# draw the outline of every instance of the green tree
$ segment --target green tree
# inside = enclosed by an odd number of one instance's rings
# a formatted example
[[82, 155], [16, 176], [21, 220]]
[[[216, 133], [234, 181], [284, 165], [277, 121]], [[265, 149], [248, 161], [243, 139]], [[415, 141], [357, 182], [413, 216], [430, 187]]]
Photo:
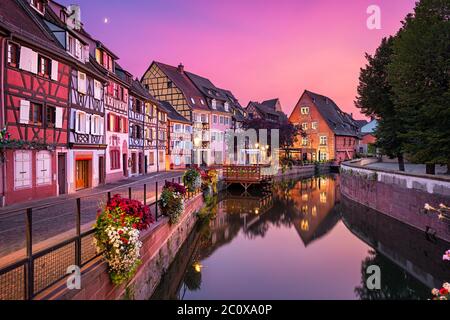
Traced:
[[367, 116], [378, 118], [378, 126], [375, 133], [377, 140], [377, 145], [383, 153], [393, 158], [397, 156], [399, 165], [399, 170], [404, 171], [403, 143], [402, 134], [401, 134], [404, 129], [403, 124], [396, 110], [392, 96], [392, 89], [388, 79], [388, 66], [391, 62], [393, 51], [393, 47], [394, 37], [384, 38], [373, 56], [366, 53], [367, 65], [360, 70], [359, 85], [357, 90], [358, 94], [355, 103], [358, 108]]
[[434, 164], [441, 163], [447, 164], [450, 174], [450, 91], [449, 87], [450, 71], [450, 0], [421, 0], [416, 6], [413, 13], [407, 16], [394, 42], [392, 60], [388, 68], [388, 80], [392, 87], [393, 98], [397, 112], [406, 129], [402, 134], [403, 144], [405, 150], [414, 162]]

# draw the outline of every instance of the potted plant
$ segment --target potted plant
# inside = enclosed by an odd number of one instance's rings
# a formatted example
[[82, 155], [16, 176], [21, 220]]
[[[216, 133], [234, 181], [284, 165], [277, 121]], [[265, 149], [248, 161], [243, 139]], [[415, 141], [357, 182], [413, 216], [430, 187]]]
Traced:
[[201, 188], [202, 182], [201, 176], [199, 171], [195, 169], [188, 169], [184, 174], [182, 178], [184, 186], [186, 187], [189, 192], [194, 192], [200, 188]]
[[170, 224], [174, 224], [178, 222], [184, 210], [184, 197], [186, 193], [186, 188], [178, 183], [166, 182], [166, 183], [161, 194], [159, 205], [162, 213], [169, 217]]
[[139, 239], [140, 231], [147, 229], [154, 220], [150, 213], [149, 207], [136, 200], [132, 200], [123, 198], [119, 195], [115, 195], [98, 213], [95, 225], [94, 243], [99, 253], [101, 252], [108, 265], [108, 269], [111, 280], [116, 285], [120, 284], [130, 279], [135, 273], [140, 263], [140, 250], [142, 243]]

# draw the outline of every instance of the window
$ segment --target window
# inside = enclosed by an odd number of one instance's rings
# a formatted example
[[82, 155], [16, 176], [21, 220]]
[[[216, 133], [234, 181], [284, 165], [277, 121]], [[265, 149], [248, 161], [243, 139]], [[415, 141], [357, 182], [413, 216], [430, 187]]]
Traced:
[[311, 126], [312, 128], [312, 129], [316, 130], [318, 127], [318, 122], [312, 122]]
[[85, 133], [86, 131], [86, 115], [84, 112], [78, 111], [77, 110], [75, 121], [76, 121], [75, 126], [75, 131], [78, 133]]
[[164, 156], [164, 151], [159, 151], [159, 162], [162, 163], [165, 161]]
[[110, 150], [110, 162], [111, 170], [120, 169], [120, 151], [118, 150]]
[[220, 124], [224, 124], [224, 117], [222, 116], [219, 117], [219, 122]]
[[327, 153], [323, 152], [320, 152], [320, 155], [319, 160], [322, 161], [326, 161], [327, 159]]
[[191, 97], [191, 100], [192, 104], [195, 104], [195, 102], [194, 98]]
[[18, 67], [19, 65], [19, 46], [16, 44], [9, 42], [8, 44], [7, 61], [10, 66], [14, 67]]
[[51, 168], [51, 156], [50, 152], [46, 151], [41, 151], [37, 153], [36, 158], [36, 184], [38, 185], [42, 185], [51, 184], [51, 179], [52, 175]]
[[204, 100], [202, 99], [200, 99], [201, 104], [204, 105], [205, 105]]
[[44, 13], [44, 4], [42, 0], [31, 0], [31, 6], [35, 9], [42, 14]]
[[320, 136], [320, 145], [327, 145], [327, 136]]
[[46, 111], [46, 126], [49, 128], [53, 128], [55, 127], [56, 119], [56, 108], [51, 106], [47, 106]]
[[307, 146], [308, 144], [308, 138], [307, 137], [303, 137], [302, 140], [302, 146]]
[[47, 58], [40, 55], [38, 55], [38, 75], [42, 76], [46, 78], [50, 78], [51, 74], [51, 60]]
[[208, 122], [207, 119], [207, 115], [205, 114], [201, 114], [201, 122], [203, 123], [207, 123]]
[[212, 108], [215, 109], [217, 108], [217, 102], [214, 98], [211, 103], [212, 104]]
[[304, 130], [308, 130], [308, 123], [302, 123], [302, 129]]
[[94, 98], [97, 100], [101, 100], [102, 98], [102, 83], [96, 80], [94, 80]]
[[15, 189], [31, 187], [32, 183], [31, 178], [32, 180], [31, 165], [31, 151], [16, 151], [14, 154], [14, 185]]
[[43, 106], [39, 104], [31, 103], [30, 108], [30, 112], [31, 117], [30, 118], [32, 123], [37, 124], [42, 124], [43, 120]]
[[87, 85], [86, 74], [81, 72], [78, 72], [78, 92], [83, 93], [81, 94], [86, 94], [87, 90], [86, 91]]
[[224, 107], [225, 111], [227, 111], [228, 113], [229, 109], [229, 103], [227, 102], [225, 102]]
[[155, 160], [154, 157], [155, 159], [154, 154], [154, 152], [150, 152], [149, 155], [149, 165], [153, 165], [155, 164]]
[[218, 119], [217, 120], [217, 115], [213, 115], [213, 123], [216, 124]]
[[182, 132], [182, 125], [180, 124], [175, 124], [174, 127], [174, 132], [178, 133]]
[[301, 114], [305, 115], [309, 114], [309, 107], [302, 107], [301, 110]]
[[167, 88], [173, 88], [173, 82], [169, 80], [168, 82], [167, 80]]
[[224, 117], [224, 121], [225, 125], [228, 125], [229, 123], [229, 118], [228, 117]]

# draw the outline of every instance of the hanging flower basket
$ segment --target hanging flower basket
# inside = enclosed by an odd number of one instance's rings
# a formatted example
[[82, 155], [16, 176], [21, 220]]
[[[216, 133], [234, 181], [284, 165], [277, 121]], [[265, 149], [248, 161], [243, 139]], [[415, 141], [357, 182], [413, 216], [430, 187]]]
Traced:
[[179, 220], [184, 210], [184, 197], [186, 193], [186, 188], [183, 186], [177, 183], [166, 182], [160, 197], [160, 201], [159, 204], [162, 214], [169, 217], [170, 224], [176, 224]]
[[116, 194], [97, 215], [97, 220], [94, 226], [96, 230], [94, 237], [94, 243], [99, 253], [102, 252], [104, 258], [108, 264], [108, 270], [112, 281], [116, 286], [130, 279], [135, 273], [141, 262], [140, 257], [140, 250], [142, 243], [139, 239], [140, 231], [147, 229], [154, 221], [148, 206], [144, 206], [140, 201], [125, 199]]
[[444, 283], [441, 289], [436, 289], [436, 288], [432, 290], [432, 296], [433, 296], [432, 300], [449, 300], [450, 298], [450, 283]]
[[186, 187], [189, 192], [194, 192], [201, 188], [202, 184], [202, 180], [201, 175], [199, 171], [195, 169], [188, 169], [184, 174], [182, 178], [184, 186]]

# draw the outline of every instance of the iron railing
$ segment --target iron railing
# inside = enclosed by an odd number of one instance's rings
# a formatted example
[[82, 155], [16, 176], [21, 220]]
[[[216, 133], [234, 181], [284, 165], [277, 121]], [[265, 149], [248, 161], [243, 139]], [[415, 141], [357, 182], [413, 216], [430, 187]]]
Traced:
[[[33, 211], [37, 208], [29, 208], [25, 210], [25, 234], [26, 238], [25, 257], [8, 264], [0, 269], [0, 300], [31, 300], [50, 287], [68, 276], [67, 269], [70, 266], [75, 265], [81, 268], [102, 254], [96, 251], [93, 240], [95, 229], [82, 232], [81, 227], [81, 218], [82, 198], [76, 198], [75, 221], [75, 225], [76, 235], [59, 242], [46, 248], [35, 252], [33, 245]], [[157, 222], [160, 217], [158, 205], [160, 201], [159, 196], [159, 189], [158, 181], [155, 182], [155, 200], [148, 204], [147, 191], [148, 184], [143, 184], [143, 203], [149, 206], [152, 214]], [[186, 200], [190, 199], [199, 193], [199, 190], [195, 192], [186, 194]], [[128, 187], [128, 197], [132, 199], [133, 191], [132, 187]], [[106, 193], [108, 201], [111, 198], [111, 191]], [[181, 177], [178, 177], [178, 183], [181, 183]], [[176, 182], [174, 177], [171, 182]]]

